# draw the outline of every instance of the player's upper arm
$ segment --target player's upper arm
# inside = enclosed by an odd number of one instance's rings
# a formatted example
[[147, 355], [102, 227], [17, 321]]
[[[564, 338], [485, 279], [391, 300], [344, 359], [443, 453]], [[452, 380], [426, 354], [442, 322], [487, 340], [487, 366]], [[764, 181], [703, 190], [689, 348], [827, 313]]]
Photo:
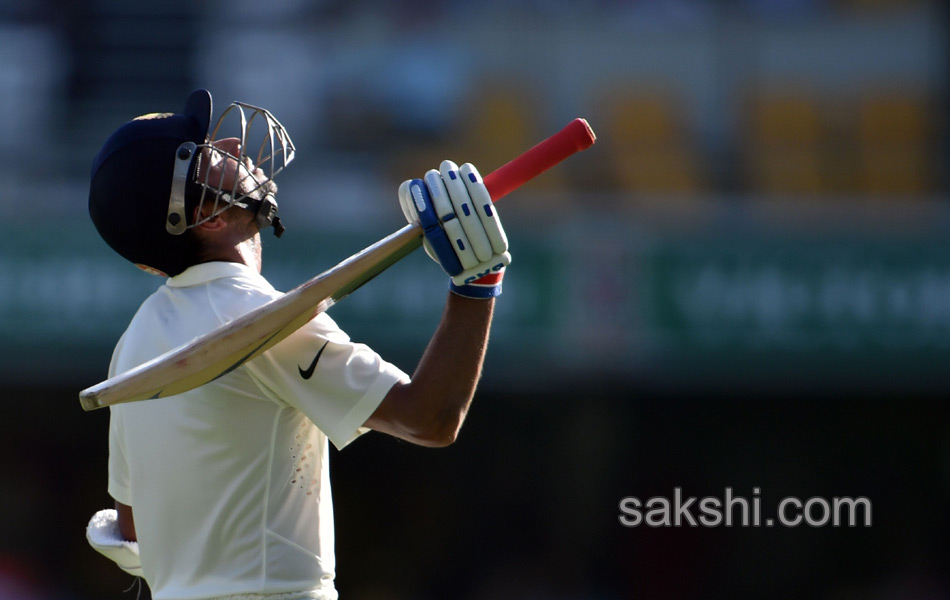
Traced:
[[365, 430], [361, 429], [368, 416], [374, 411], [393, 385], [409, 379], [408, 375], [387, 361], [366, 345], [350, 341], [325, 314], [315, 319], [245, 366], [266, 394], [303, 412], [323, 431], [337, 448], [342, 448]]

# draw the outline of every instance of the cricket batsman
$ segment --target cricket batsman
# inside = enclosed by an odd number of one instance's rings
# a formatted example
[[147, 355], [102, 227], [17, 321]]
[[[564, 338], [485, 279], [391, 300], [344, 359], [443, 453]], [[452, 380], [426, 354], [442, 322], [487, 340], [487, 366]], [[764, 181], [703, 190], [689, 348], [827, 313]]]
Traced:
[[[510, 257], [506, 235], [477, 169], [446, 160], [421, 178], [403, 182], [396, 195], [407, 220], [425, 227], [425, 249], [450, 277], [442, 317], [411, 377], [365, 345], [353, 340], [324, 312], [268, 351], [210, 383], [176, 396], [110, 407], [108, 490], [115, 506], [95, 513], [87, 526], [88, 543], [127, 572], [144, 578], [155, 600], [335, 600], [334, 524], [328, 465], [330, 442], [340, 449], [371, 429], [420, 445], [438, 447], [454, 442], [471, 404], [482, 369], [494, 307]], [[197, 90], [189, 96], [182, 113], [151, 113], [123, 124], [107, 139], [92, 162], [88, 211], [100, 235], [113, 250], [136, 266], [166, 279], [141, 305], [115, 347], [109, 370], [110, 378], [173, 349], [281, 295], [262, 275], [261, 231], [270, 228], [279, 237], [284, 228], [278, 216], [276, 175], [292, 161], [295, 148], [285, 128], [267, 110], [235, 101], [211, 128], [212, 98], [207, 90]], [[264, 124], [262, 140], [252, 133], [254, 124]]]

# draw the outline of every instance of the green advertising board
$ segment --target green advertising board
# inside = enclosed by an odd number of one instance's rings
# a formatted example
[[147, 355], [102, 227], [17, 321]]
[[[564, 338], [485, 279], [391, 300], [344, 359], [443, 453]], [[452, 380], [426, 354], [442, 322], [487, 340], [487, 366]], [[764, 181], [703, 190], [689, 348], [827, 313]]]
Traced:
[[[937, 235], [804, 235], [750, 228], [675, 234], [652, 231], [621, 220], [590, 219], [560, 225], [542, 238], [517, 225], [511, 266], [497, 313], [488, 365], [494, 382], [534, 389], [598, 380], [656, 385], [724, 383], [734, 387], [794, 384], [827, 387], [864, 382], [940, 386], [943, 363], [950, 357], [950, 244]], [[105, 375], [111, 349], [141, 300], [164, 282], [125, 263], [101, 242], [90, 225], [46, 227], [40, 235], [13, 229], [2, 232], [3, 250], [0, 260], [0, 341], [5, 349], [0, 375], [7, 382], [32, 382], [58, 379], [93, 384]], [[329, 312], [356, 339], [368, 343], [411, 371], [437, 323], [446, 291], [445, 278], [421, 251], [411, 255], [336, 306]], [[355, 232], [291, 231], [279, 241], [265, 235], [265, 275], [280, 289], [286, 290], [328, 268], [389, 232], [367, 230]]]
[[641, 297], [649, 347], [655, 352], [698, 368], [738, 371], [733, 376], [769, 378], [778, 372], [812, 384], [823, 381], [867, 383], [871, 385], [938, 385], [943, 364], [950, 356], [950, 245], [942, 239], [919, 236], [862, 237], [841, 235], [832, 237], [774, 235], [769, 237], [755, 235], [660, 240], [649, 249]]

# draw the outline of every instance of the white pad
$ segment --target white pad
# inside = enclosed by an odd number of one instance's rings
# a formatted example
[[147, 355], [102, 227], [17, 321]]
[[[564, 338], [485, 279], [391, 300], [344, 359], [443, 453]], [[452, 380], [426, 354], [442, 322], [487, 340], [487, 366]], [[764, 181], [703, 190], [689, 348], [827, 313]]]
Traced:
[[469, 269], [475, 267], [480, 262], [475, 253], [457, 212], [452, 199], [439, 171], [433, 170], [427, 171], [424, 177], [424, 181], [429, 191], [432, 204], [444, 230], [450, 241], [463, 269]]
[[417, 212], [412, 203], [411, 195], [409, 191], [410, 180], [405, 180], [400, 186], [398, 190], [398, 196], [400, 204], [400, 207], [407, 221], [412, 224], [419, 224], [419, 217]]
[[121, 569], [130, 574], [139, 577], [143, 576], [137, 542], [123, 539], [120, 533], [117, 518], [117, 511], [113, 509], [103, 509], [94, 514], [87, 525], [86, 536], [89, 543], [96, 551], [105, 556], [117, 564]]
[[464, 271], [456, 276], [452, 277], [452, 281], [457, 285], [464, 285], [472, 283], [476, 280], [491, 274], [500, 272], [511, 263], [511, 257], [510, 253], [506, 252], [500, 255], [493, 255], [493, 260], [490, 262], [481, 263], [475, 267]]
[[[420, 224], [420, 219], [418, 213], [414, 205], [410, 191], [410, 180], [406, 180], [400, 186], [398, 190], [398, 195], [401, 209], [407, 221], [411, 224]], [[428, 240], [424, 238], [423, 243], [425, 251], [432, 260], [438, 263], [439, 260], [434, 250]]]
[[462, 179], [474, 204], [486, 234], [491, 242], [493, 253], [497, 255], [501, 255], [508, 251], [508, 241], [490, 196], [477, 169], [470, 162], [461, 166], [459, 170]]
[[[462, 176], [458, 167], [454, 162], [446, 160], [441, 163], [439, 173], [450, 198], [457, 218], [465, 232], [478, 263], [489, 261], [493, 253], [491, 244], [477, 213], [475, 205], [465, 184], [462, 180]], [[475, 265], [462, 265], [468, 268]]]

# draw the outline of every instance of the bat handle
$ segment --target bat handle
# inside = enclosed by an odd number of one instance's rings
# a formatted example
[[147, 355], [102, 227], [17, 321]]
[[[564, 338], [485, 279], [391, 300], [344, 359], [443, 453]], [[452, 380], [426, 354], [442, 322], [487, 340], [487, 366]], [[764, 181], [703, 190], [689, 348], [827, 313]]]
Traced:
[[596, 137], [592, 129], [584, 118], [576, 118], [560, 131], [549, 137], [514, 159], [485, 176], [484, 182], [493, 201], [497, 201], [518, 187], [577, 152], [590, 147], [595, 142]]

